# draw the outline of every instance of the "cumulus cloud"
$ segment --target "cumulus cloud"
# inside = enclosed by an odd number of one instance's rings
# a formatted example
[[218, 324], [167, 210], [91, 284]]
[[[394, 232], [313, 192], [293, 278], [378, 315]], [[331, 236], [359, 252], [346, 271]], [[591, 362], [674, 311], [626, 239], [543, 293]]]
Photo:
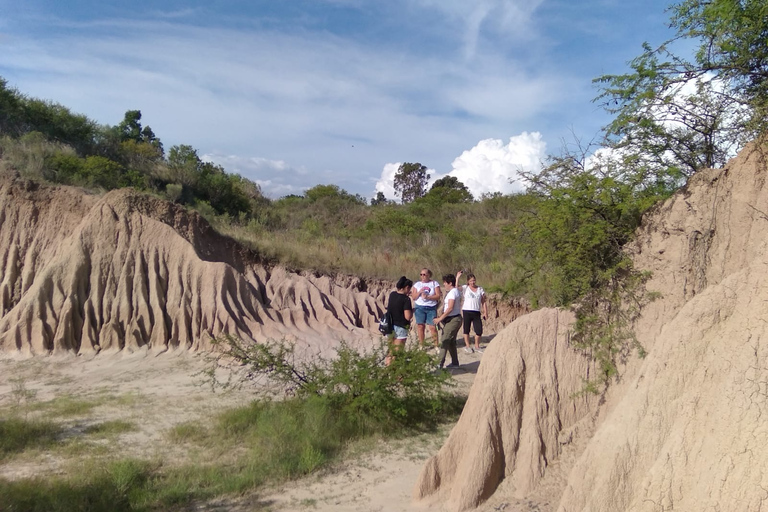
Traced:
[[[488, 139], [480, 141], [474, 148], [465, 151], [452, 162], [453, 170], [446, 175], [453, 176], [466, 185], [477, 199], [484, 193], [500, 192], [506, 194], [523, 191], [524, 184], [520, 176], [520, 171], [534, 172], [540, 170], [540, 164], [545, 157], [546, 145], [539, 132], [530, 133], [524, 132], [519, 135], [511, 137], [506, 145], [501, 139]], [[443, 176], [434, 176], [435, 180]]]
[[[539, 132], [530, 133], [524, 132], [519, 135], [510, 137], [508, 144], [500, 139], [486, 139], [479, 142], [472, 148], [465, 151], [452, 162], [452, 170], [444, 175], [430, 170], [431, 177], [429, 186], [438, 179], [447, 176], [453, 176], [466, 185], [475, 198], [479, 199], [483, 194], [499, 192], [506, 194], [523, 191], [526, 185], [520, 175], [520, 171], [535, 172], [540, 169], [540, 164], [546, 156], [546, 145]], [[395, 174], [401, 163], [388, 163], [384, 167], [375, 187], [376, 192], [382, 191], [389, 200], [395, 198], [393, 183]]]

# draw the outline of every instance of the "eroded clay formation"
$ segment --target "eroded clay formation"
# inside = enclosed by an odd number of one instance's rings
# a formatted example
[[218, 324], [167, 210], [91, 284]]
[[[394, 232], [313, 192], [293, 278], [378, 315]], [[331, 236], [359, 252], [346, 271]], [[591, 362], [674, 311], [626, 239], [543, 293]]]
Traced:
[[722, 169], [700, 171], [682, 190], [647, 214], [630, 251], [637, 268], [653, 272], [647, 288], [662, 295], [644, 308], [634, 331], [648, 354], [645, 358], [632, 357], [621, 369], [622, 378], [600, 397], [578, 394], [591, 370], [588, 357], [569, 345], [571, 316], [563, 311], [543, 310], [520, 318], [498, 334], [485, 353], [464, 412], [441, 451], [427, 462], [414, 489], [415, 499], [440, 501], [451, 510], [468, 510], [481, 505], [489, 498], [530, 499], [551, 505], [541, 510], [608, 512], [631, 511], [759, 511], [768, 506], [768, 206], [766, 148], [752, 144]]

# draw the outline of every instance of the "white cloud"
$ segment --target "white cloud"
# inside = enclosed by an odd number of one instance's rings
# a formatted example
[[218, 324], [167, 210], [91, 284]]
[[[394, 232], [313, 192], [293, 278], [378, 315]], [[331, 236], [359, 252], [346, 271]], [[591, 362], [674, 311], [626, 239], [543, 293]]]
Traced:
[[478, 0], [474, 1], [460, 0], [415, 0], [417, 4], [442, 12], [456, 23], [463, 25], [462, 33], [464, 57], [468, 59], [474, 58], [478, 51], [478, 44], [482, 34], [489, 26], [497, 30], [499, 35], [510, 38], [524, 39], [532, 36], [532, 28], [531, 17], [543, 0]]
[[376, 182], [375, 188], [375, 192], [383, 192], [386, 198], [391, 199], [396, 199], [396, 195], [393, 184], [394, 184], [394, 176], [402, 162], [390, 163], [385, 164], [382, 170], [380, 180]]
[[[506, 194], [523, 191], [524, 185], [518, 171], [537, 172], [540, 168], [540, 164], [545, 157], [546, 146], [540, 133], [523, 132], [519, 135], [511, 137], [506, 145], [501, 139], [488, 139], [480, 141], [475, 147], [463, 153], [452, 162], [453, 170], [446, 175], [453, 176], [466, 185], [477, 199], [484, 193], [500, 192]], [[443, 176], [435, 176], [436, 180]]]
[[[472, 148], [465, 151], [452, 162], [452, 171], [441, 175], [430, 169], [430, 184], [445, 176], [453, 176], [466, 185], [477, 200], [482, 194], [498, 192], [508, 194], [525, 190], [524, 182], [520, 176], [519, 171], [537, 172], [546, 156], [546, 145], [539, 132], [524, 132], [519, 135], [511, 137], [506, 145], [502, 139], [486, 139], [479, 142]], [[375, 186], [375, 192], [382, 191], [387, 198], [392, 199], [396, 198], [393, 185], [395, 175], [401, 163], [388, 163], [384, 167]]]

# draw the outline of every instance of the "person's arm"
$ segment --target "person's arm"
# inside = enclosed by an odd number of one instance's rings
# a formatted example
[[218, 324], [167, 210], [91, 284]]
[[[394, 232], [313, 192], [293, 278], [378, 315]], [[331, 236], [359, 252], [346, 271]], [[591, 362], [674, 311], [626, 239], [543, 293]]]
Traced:
[[448, 299], [447, 300], [447, 306], [445, 310], [440, 317], [436, 317], [434, 320], [435, 325], [436, 325], [443, 321], [448, 314], [452, 311], [454, 302], [454, 299], [450, 298]]
[[486, 320], [488, 316], [487, 307], [486, 296], [484, 292], [481, 296], [481, 303], [483, 315], [483, 320]]
[[404, 318], [409, 322], [412, 320], [413, 316], [413, 312], [411, 309], [408, 309], [404, 310]]
[[416, 301], [419, 297], [420, 293], [420, 289], [419, 289], [414, 285], [412, 288], [411, 292], [410, 297], [413, 301]]
[[434, 290], [434, 294], [429, 296], [427, 300], [432, 300], [439, 301], [441, 297], [441, 291], [440, 287], [437, 283]]
[[461, 270], [459, 270], [456, 274], [456, 278], [457, 286], [460, 278], [460, 277], [463, 273], [463, 269]]

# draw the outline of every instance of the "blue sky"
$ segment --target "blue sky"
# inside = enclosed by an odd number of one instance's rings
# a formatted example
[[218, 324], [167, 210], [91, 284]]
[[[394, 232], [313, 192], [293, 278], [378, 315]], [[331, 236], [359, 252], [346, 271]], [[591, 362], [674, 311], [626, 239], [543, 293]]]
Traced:
[[379, 189], [392, 198], [391, 180], [400, 162], [419, 162], [431, 168], [432, 179], [451, 173], [467, 184], [475, 195], [493, 191], [509, 192], [520, 186], [509, 182], [519, 169], [533, 170], [545, 154], [557, 152], [563, 140], [594, 138], [609, 118], [590, 100], [597, 94], [591, 80], [601, 74], [626, 72], [626, 63], [640, 53], [642, 42], [659, 43], [672, 36], [667, 26], [669, 1], [649, 0], [269, 0], [145, 1], [138, 3], [85, 0], [0, 0], [0, 75], [25, 95], [56, 101], [103, 124], [117, 125], [126, 110], [137, 109], [167, 147], [189, 143], [204, 157], [259, 183], [270, 197], [299, 193], [316, 184], [333, 184], [370, 198]]

